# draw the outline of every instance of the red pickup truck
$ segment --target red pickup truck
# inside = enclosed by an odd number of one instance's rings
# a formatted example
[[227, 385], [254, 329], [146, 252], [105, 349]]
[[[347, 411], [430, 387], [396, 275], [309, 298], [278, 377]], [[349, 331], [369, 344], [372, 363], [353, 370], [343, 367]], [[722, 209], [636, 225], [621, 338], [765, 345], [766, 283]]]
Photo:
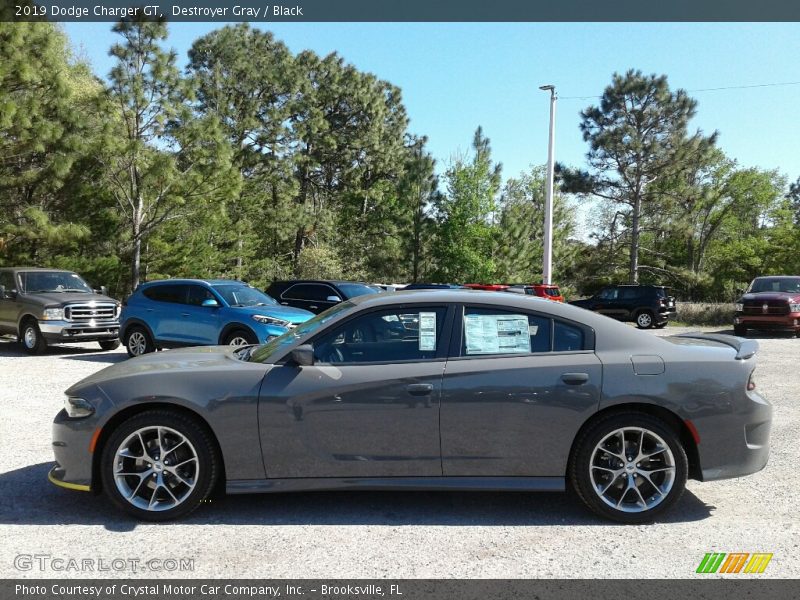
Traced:
[[758, 330], [782, 330], [800, 334], [800, 276], [765, 276], [754, 279], [743, 296], [736, 302], [736, 311], [734, 319], [734, 331], [736, 335], [744, 337], [749, 329]]

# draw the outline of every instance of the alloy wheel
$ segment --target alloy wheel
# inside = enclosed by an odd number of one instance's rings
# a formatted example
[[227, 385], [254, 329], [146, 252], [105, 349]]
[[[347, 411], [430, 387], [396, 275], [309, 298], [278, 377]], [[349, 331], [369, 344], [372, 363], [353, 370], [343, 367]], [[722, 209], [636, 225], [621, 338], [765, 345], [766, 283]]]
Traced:
[[140, 331], [134, 331], [129, 335], [128, 342], [128, 348], [133, 356], [140, 356], [146, 352], [147, 344], [147, 340], [144, 333]]
[[36, 329], [32, 326], [26, 327], [23, 335], [23, 339], [25, 346], [29, 349], [33, 349], [37, 343], [37, 339], [38, 335]]
[[659, 504], [668, 496], [675, 482], [676, 472], [675, 458], [668, 444], [658, 435], [652, 431], [639, 427], [626, 427], [614, 431], [605, 436], [595, 447], [592, 453], [589, 468], [592, 487], [599, 498], [606, 504], [616, 510], [628, 513], [638, 513], [650, 510]]
[[249, 345], [250, 343], [248, 340], [241, 336], [237, 335], [229, 340], [229, 345], [236, 347]]
[[147, 426], [134, 431], [118, 446], [114, 458], [113, 476], [116, 487], [122, 497], [133, 506], [146, 511], [157, 512], [169, 510], [183, 503], [194, 491], [200, 474], [200, 469], [197, 452], [189, 439], [177, 430], [162, 426]]
[[638, 315], [637, 319], [637, 323], [640, 327], [645, 328], [649, 328], [652, 324], [653, 320], [650, 314], [646, 312], [643, 312]]

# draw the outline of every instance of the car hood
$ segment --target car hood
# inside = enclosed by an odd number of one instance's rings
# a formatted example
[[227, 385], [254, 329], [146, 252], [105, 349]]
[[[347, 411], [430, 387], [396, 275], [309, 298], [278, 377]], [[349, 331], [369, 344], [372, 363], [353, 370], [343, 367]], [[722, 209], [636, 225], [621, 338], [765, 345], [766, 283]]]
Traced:
[[296, 324], [302, 323], [315, 316], [312, 312], [303, 309], [282, 305], [262, 305], [264, 306], [244, 307], [230, 307], [234, 310], [243, 314], [252, 315], [263, 315], [283, 319], [291, 323]]
[[800, 293], [778, 292], [771, 291], [769, 292], [747, 293], [740, 298], [738, 302], [753, 301], [789, 301], [800, 300]]
[[109, 297], [100, 294], [73, 292], [47, 292], [45, 293], [25, 294], [25, 300], [43, 305], [75, 303], [76, 302], [83, 303], [88, 302], [117, 303], [117, 301]]
[[218, 366], [230, 369], [247, 363], [238, 360], [233, 353], [235, 349], [229, 346], [202, 346], [151, 353], [126, 360], [103, 369], [78, 382], [65, 391], [68, 395], [91, 384], [102, 386], [103, 382], [111, 380], [146, 374], [152, 374], [160, 372], [181, 370], [190, 371]]

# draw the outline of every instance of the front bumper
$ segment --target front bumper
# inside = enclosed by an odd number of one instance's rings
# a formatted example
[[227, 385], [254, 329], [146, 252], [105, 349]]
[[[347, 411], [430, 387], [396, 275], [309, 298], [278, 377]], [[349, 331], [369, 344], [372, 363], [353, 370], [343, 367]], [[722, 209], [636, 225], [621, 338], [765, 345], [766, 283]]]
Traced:
[[67, 321], [39, 321], [39, 328], [44, 338], [51, 343], [83, 342], [94, 341], [110, 341], [118, 339], [120, 326], [118, 321], [91, 321], [84, 323], [78, 323]]
[[784, 315], [747, 315], [740, 313], [736, 313], [734, 320], [734, 324], [754, 329], [796, 331], [800, 331], [800, 313], [791, 313]]
[[95, 431], [94, 419], [71, 419], [63, 408], [55, 417], [52, 428], [52, 444], [56, 464], [48, 475], [48, 479], [53, 483], [61, 487], [86, 491], [91, 491], [93, 454], [90, 447]]

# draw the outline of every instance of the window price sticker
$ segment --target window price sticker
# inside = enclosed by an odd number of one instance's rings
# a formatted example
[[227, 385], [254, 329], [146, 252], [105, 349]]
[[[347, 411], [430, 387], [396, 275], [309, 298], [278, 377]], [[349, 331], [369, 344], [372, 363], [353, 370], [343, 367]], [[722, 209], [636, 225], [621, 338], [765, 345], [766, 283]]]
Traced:
[[526, 315], [466, 315], [465, 322], [466, 351], [468, 355], [485, 354], [526, 353], [531, 351], [529, 324]]
[[436, 347], [436, 312], [419, 312], [419, 351], [434, 351]]

